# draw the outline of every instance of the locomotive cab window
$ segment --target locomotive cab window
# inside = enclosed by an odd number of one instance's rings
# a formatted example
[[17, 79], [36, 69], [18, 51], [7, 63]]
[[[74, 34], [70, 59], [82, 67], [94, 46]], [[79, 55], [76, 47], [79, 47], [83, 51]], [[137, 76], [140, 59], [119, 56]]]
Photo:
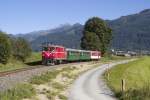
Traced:
[[49, 47], [48, 50], [51, 51], [51, 52], [55, 50], [55, 47]]
[[43, 51], [48, 51], [48, 47], [43, 47]]

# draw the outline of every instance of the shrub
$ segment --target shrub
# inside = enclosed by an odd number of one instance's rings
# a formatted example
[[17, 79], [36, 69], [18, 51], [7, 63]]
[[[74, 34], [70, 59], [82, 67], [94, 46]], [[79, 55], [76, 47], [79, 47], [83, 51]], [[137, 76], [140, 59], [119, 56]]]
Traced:
[[2, 32], [0, 32], [0, 63], [6, 64], [8, 61], [10, 57], [11, 53], [11, 48], [10, 41], [7, 35]]
[[47, 95], [47, 97], [51, 100], [55, 100], [55, 97], [58, 93], [59, 92], [53, 91], [54, 92], [50, 91]]
[[32, 52], [30, 45], [29, 44], [25, 39], [21, 38], [16, 38], [18, 39], [12, 39], [12, 45], [13, 55], [15, 58], [24, 62], [28, 56], [29, 57], [31, 54], [31, 50]]
[[61, 94], [59, 95], [59, 99], [63, 100], [67, 100], [67, 97]]
[[53, 88], [54, 88], [61, 91], [65, 89], [65, 86], [60, 83], [56, 82], [55, 82], [53, 83], [52, 84]]

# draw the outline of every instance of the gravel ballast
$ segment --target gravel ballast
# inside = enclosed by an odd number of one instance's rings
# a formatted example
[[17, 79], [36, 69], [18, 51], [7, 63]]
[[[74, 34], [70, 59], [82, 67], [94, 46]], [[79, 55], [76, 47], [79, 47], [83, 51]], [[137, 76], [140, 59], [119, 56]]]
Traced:
[[[4, 91], [8, 89], [10, 89], [20, 83], [22, 83], [29, 82], [29, 81], [33, 76], [40, 75], [43, 73], [48, 72], [46, 71], [50, 71], [59, 67], [69, 66], [69, 64], [64, 64], [62, 65], [49, 66], [45, 66], [35, 69], [24, 71], [19, 72], [4, 76], [0, 77], [0, 91]], [[70, 65], [76, 64], [74, 63]]]

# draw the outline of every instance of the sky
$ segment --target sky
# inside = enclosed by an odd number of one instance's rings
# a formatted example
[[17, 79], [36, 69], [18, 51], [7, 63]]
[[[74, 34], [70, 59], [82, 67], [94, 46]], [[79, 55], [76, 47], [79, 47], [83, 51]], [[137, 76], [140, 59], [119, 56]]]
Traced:
[[129, 15], [132, 14], [137, 13], [145, 9], [146, 9], [150, 8], [150, 0], [0, 0], [0, 30], [1, 30], [10, 34], [26, 33], [34, 31], [50, 29], [57, 27], [62, 24], [66, 24], [67, 23], [71, 24], [78, 23], [84, 24], [88, 19], [94, 16], [101, 17], [99, 18], [112, 20], [120, 17], [121, 16]]

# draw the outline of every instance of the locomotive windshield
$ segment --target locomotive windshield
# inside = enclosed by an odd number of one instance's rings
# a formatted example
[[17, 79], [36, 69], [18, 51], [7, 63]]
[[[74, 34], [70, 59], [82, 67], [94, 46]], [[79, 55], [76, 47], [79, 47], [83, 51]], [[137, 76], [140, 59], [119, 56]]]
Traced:
[[55, 50], [55, 47], [43, 47], [43, 50], [46, 51], [50, 51], [51, 52]]
[[48, 51], [48, 48], [47, 47], [43, 47], [43, 51]]
[[51, 52], [55, 50], [55, 47], [49, 47], [48, 50], [51, 51]]

